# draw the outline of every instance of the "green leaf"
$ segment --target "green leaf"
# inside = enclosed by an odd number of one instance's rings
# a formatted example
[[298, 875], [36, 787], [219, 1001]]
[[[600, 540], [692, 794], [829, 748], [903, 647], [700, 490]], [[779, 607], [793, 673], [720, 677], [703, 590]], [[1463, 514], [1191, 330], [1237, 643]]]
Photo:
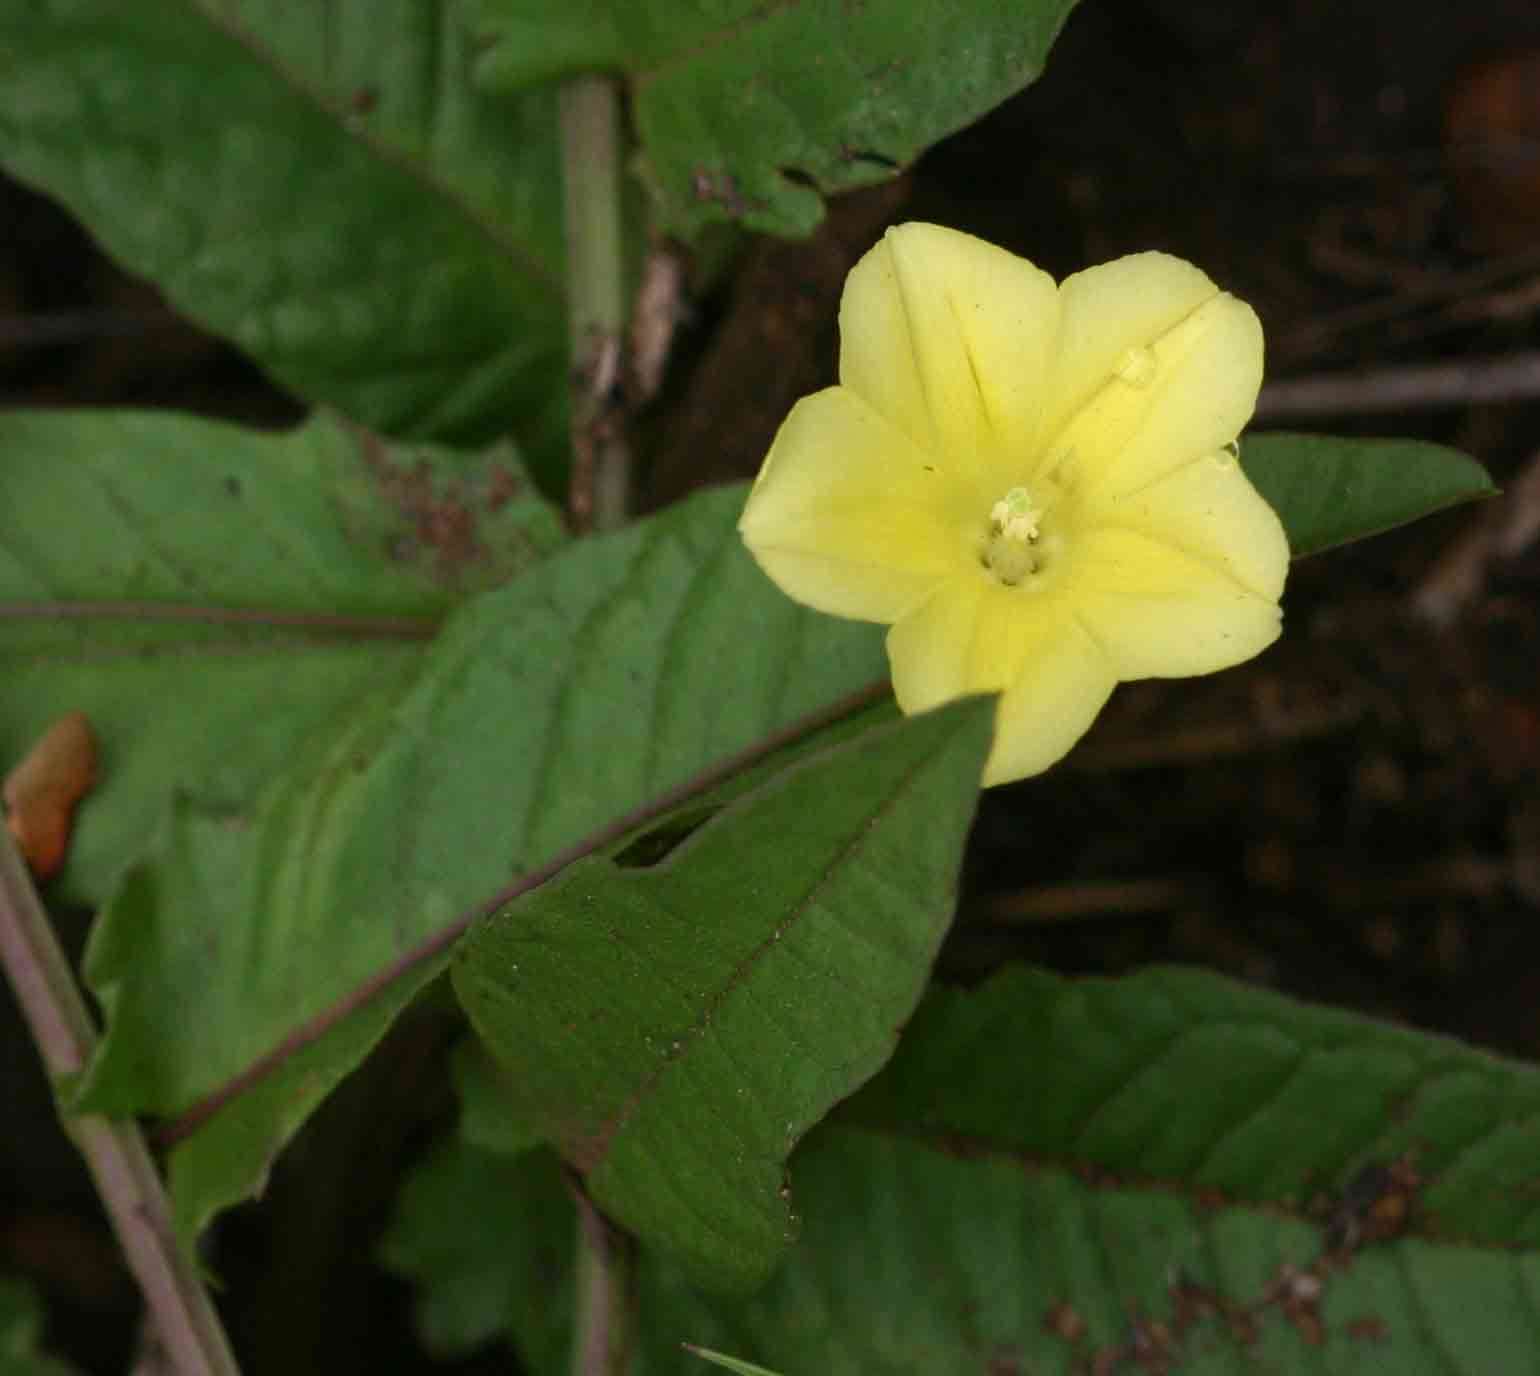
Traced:
[[1074, 0], [963, 0], [944, 6], [901, 0], [869, 0], [857, 6], [832, 0], [767, 5], [758, 0], [539, 0], [475, 0], [470, 21], [483, 48], [476, 75], [499, 89], [522, 89], [581, 70], [623, 71], [629, 79], [633, 117], [645, 160], [645, 172], [671, 231], [687, 236], [711, 221], [737, 220], [754, 229], [785, 235], [807, 234], [819, 223], [823, 195], [887, 179], [935, 142], [975, 120], [1035, 79]]
[[1410, 1156], [1423, 1179], [1418, 1206], [1419, 1231], [1494, 1246], [1540, 1246], [1540, 1201], [1533, 1197], [1536, 1159], [1540, 1159], [1540, 1071], [1439, 1038], [1300, 1003], [1198, 971], [1156, 969], [1117, 979], [1070, 980], [1020, 967], [1002, 972], [974, 993], [938, 988], [925, 1000], [888, 1068], [847, 1106], [851, 1121], [937, 1139], [966, 1140], [1048, 1161], [1128, 1175], [1195, 1192], [1217, 1192], [1245, 1201], [1297, 1208], [1324, 1190], [1342, 1191], [1362, 1170]]
[[711, 491], [620, 533], [572, 546], [505, 586], [465, 602], [423, 655], [373, 677], [254, 802], [229, 811], [180, 806], [151, 861], [132, 872], [91, 938], [86, 973], [110, 1017], [104, 1042], [85, 1079], [83, 1105], [106, 1113], [181, 1114], [216, 1091], [245, 1090], [176, 1147], [170, 1166], [178, 1225], [185, 1234], [258, 1186], [272, 1156], [320, 1099], [378, 1039], [401, 1004], [439, 970], [458, 918], [605, 828], [885, 674], [879, 631], [805, 611], [778, 593], [747, 556], [734, 528], [743, 489]]
[[825, 1134], [794, 1162], [794, 1180], [808, 1217], [803, 1241], [765, 1291], [738, 1305], [693, 1296], [660, 1266], [649, 1267], [640, 1282], [645, 1351], [639, 1373], [677, 1371], [671, 1340], [679, 1332], [786, 1372], [854, 1376], [919, 1376], [923, 1373], [1001, 1370], [1058, 1376], [1095, 1371], [1216, 1373], [1354, 1371], [1436, 1376], [1524, 1369], [1540, 1317], [1540, 1259], [1533, 1254], [1414, 1240], [1360, 1250], [1345, 1265], [1322, 1264], [1323, 1228], [1300, 1219], [1032, 1167], [1006, 1154], [953, 1156], [920, 1144], [836, 1130]]
[[288, 387], [389, 433], [466, 442], [513, 431], [541, 463], [560, 446], [565, 364], [560, 195], [553, 92], [492, 99], [470, 87], [470, 38], [448, 17], [449, 0], [336, 0], [318, 18], [279, 0], [182, 0], [126, 5], [114, 0], [27, 0], [0, 8], [0, 161], [14, 175], [62, 201], [123, 266], [154, 281], [184, 314], [232, 340]]
[[377, 1253], [382, 1264], [409, 1278], [432, 1279], [418, 1290], [415, 1322], [428, 1350], [437, 1357], [459, 1356], [517, 1327], [527, 1351], [536, 1350], [541, 1358], [534, 1370], [555, 1372], [568, 1341], [567, 1326], [573, 1305], [573, 1211], [554, 1159], [544, 1152], [525, 1153], [515, 1159], [454, 1140], [441, 1144], [409, 1175]]
[[[1325, 1220], [1235, 1205], [1218, 1196], [1056, 1166], [970, 1144], [943, 1146], [825, 1124], [792, 1160], [793, 1178], [806, 1221], [801, 1239], [764, 1289], [747, 1299], [701, 1294], [671, 1260], [644, 1251], [638, 1268], [637, 1351], [630, 1376], [677, 1374], [680, 1343], [710, 1347], [782, 1372], [842, 1376], [931, 1376], [937, 1372], [1008, 1372], [1047, 1376], [1161, 1370], [1201, 1376], [1262, 1371], [1288, 1376], [1330, 1371], [1431, 1376], [1477, 1376], [1529, 1369], [1540, 1316], [1540, 1255], [1416, 1236], [1328, 1256]], [[555, 1259], [572, 1234], [572, 1211], [553, 1170], [541, 1177], [504, 1159], [491, 1179], [479, 1165], [437, 1170], [410, 1216], [424, 1232], [482, 1201], [500, 1211], [517, 1194], [521, 1218], [495, 1238], [467, 1229], [481, 1251], [446, 1247], [447, 1263], [421, 1245], [410, 1268], [425, 1308], [470, 1270], [527, 1275], [529, 1253]], [[529, 1371], [559, 1371], [561, 1330], [571, 1319], [570, 1290], [553, 1296], [548, 1278], [534, 1301], [509, 1304], [509, 1330]], [[996, 1043], [993, 1059], [1026, 1063]]]
[[686, 1350], [710, 1363], [737, 1373], [741, 1376], [778, 1376], [768, 1369], [727, 1355], [687, 1343], [683, 1345]]
[[461, 1105], [461, 1135], [467, 1144], [484, 1151], [511, 1156], [519, 1155], [540, 1143], [540, 1134], [520, 1113], [505, 1072], [475, 1036], [468, 1036], [455, 1048], [452, 1058], [452, 1071], [457, 1095]]
[[1368, 440], [1278, 432], [1247, 434], [1241, 446], [1241, 463], [1248, 477], [1281, 518], [1295, 558], [1372, 535], [1454, 505], [1494, 495], [1497, 490], [1481, 465], [1462, 453], [1439, 445], [1411, 440]]
[[89, 715], [105, 752], [100, 784], [79, 812], [62, 890], [77, 901], [101, 904], [129, 861], [142, 853], [176, 794], [228, 812], [245, 806], [266, 781], [339, 726], [338, 718], [375, 683], [410, 668], [437, 620], [468, 593], [507, 581], [564, 542], [558, 515], [536, 497], [510, 445], [470, 455], [423, 446], [391, 446], [326, 415], [282, 436], [192, 418], [127, 412], [0, 414], [0, 621], [0, 759], [16, 760], [58, 714], [78, 708]]
[[69, 1376], [74, 1368], [43, 1354], [40, 1349], [44, 1325], [44, 1313], [41, 1301], [30, 1285], [16, 1277], [0, 1274], [0, 1371], [6, 1376]]
[[519, 1111], [585, 1175], [585, 1188], [605, 1211], [645, 1239], [678, 1254], [707, 1284], [744, 1288], [760, 1282], [794, 1231], [783, 1183], [783, 1160], [803, 1133], [882, 1064], [918, 997], [953, 909], [955, 877], [993, 722], [993, 702], [980, 700], [881, 727], [812, 755], [729, 806], [655, 868], [629, 869], [599, 857], [575, 864], [553, 881], [477, 924], [456, 954], [453, 983], [475, 1027], [506, 1067]]
[[502, 582], [562, 542], [557, 516], [536, 498], [507, 445], [473, 456], [415, 446], [392, 448], [325, 416], [280, 437], [190, 418], [130, 413], [15, 413], [0, 417], [0, 443], [8, 457], [0, 479], [0, 643], [9, 669], [0, 684], [0, 752], [15, 759], [59, 711], [78, 707], [90, 715], [108, 756], [101, 785], [80, 812], [65, 882], [72, 896], [99, 903], [175, 793], [191, 794], [219, 807], [237, 807], [370, 682], [413, 660], [437, 618], [469, 590]]

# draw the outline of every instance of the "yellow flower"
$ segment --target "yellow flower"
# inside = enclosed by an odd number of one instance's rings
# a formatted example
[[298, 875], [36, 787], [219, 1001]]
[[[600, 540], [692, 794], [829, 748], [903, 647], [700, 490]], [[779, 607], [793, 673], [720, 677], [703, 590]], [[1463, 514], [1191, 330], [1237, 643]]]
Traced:
[[840, 384], [800, 400], [775, 438], [739, 523], [744, 540], [766, 573], [792, 598], [834, 615], [891, 624], [887, 646], [898, 704], [912, 714], [968, 694], [1001, 694], [985, 785], [1038, 774], [1061, 758], [1089, 726], [1119, 680], [1204, 674], [1250, 659], [1277, 638], [1288, 550], [1281, 524], [1236, 463], [1236, 438], [1253, 410], [1262, 375], [1263, 336], [1253, 311], [1181, 259], [1157, 253], [1135, 254], [1055, 281], [1024, 259], [962, 233], [924, 223], [892, 228], [849, 274], [841, 305]]

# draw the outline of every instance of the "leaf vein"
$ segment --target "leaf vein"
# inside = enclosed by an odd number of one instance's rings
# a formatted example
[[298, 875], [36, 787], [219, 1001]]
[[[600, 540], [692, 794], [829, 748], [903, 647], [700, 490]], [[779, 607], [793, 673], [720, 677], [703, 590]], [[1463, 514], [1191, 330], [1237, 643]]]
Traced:
[[370, 132], [363, 123], [348, 120], [340, 104], [315, 87], [287, 64], [233, 11], [223, 11], [211, 0], [185, 0], [223, 35], [238, 45], [314, 108], [329, 117], [345, 135], [362, 145], [388, 166], [407, 175], [449, 206], [521, 273], [553, 295], [561, 290], [556, 280], [527, 248], [480, 213], [427, 162], [418, 163]]

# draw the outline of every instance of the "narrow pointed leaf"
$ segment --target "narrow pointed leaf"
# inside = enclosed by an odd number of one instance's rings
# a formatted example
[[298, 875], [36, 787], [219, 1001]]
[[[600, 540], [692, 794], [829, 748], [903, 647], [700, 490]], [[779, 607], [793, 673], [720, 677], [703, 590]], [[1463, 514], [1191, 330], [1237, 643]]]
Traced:
[[543, 461], [559, 436], [565, 362], [558, 165], [552, 92], [495, 100], [471, 89], [469, 36], [450, 19], [448, 0], [346, 0], [309, 14], [279, 0], [181, 0], [125, 5], [115, 0], [25, 0], [0, 7], [0, 164], [63, 202], [123, 266], [154, 281], [184, 314], [232, 340], [288, 388], [390, 433], [478, 442], [510, 430]]
[[[85, 1081], [83, 1103], [103, 1112], [178, 1115], [233, 1080], [245, 1089], [175, 1148], [170, 1167], [179, 1226], [186, 1232], [259, 1185], [271, 1157], [326, 1092], [377, 1040], [400, 1005], [440, 968], [457, 918], [602, 829], [882, 675], [881, 636], [872, 628], [807, 613], [776, 592], [745, 553], [734, 528], [742, 489], [709, 492], [621, 533], [572, 546], [507, 585], [464, 602], [421, 657], [373, 680], [255, 801], [235, 809], [179, 808], [154, 859], [132, 872], [93, 935], [86, 971], [110, 1017], [106, 1037]], [[270, 1053], [280, 1067], [252, 1084], [241, 1078]]]
[[957, 868], [992, 726], [992, 702], [976, 701], [913, 720], [894, 722], [809, 757], [738, 800], [654, 869], [624, 869], [607, 859], [588, 860], [479, 924], [456, 955], [454, 985], [478, 1032], [508, 1069], [510, 1093], [521, 1110], [585, 1177], [586, 1189], [607, 1212], [645, 1239], [677, 1254], [710, 1285], [749, 1286], [761, 1280], [792, 1234], [792, 1217], [782, 1187], [783, 1160], [803, 1133], [882, 1064], [919, 995], [937, 945], [951, 917]]
[[1463, 453], [1439, 445], [1413, 440], [1371, 440], [1280, 432], [1264, 432], [1244, 437], [1240, 460], [1248, 477], [1281, 517], [1294, 557], [1302, 557], [1401, 525], [1450, 506], [1492, 496], [1497, 490], [1481, 465]]
[[191, 417], [129, 412], [21, 413], [0, 418], [0, 760], [14, 761], [62, 710], [84, 710], [105, 750], [100, 782], [78, 814], [61, 891], [80, 901], [100, 905], [129, 861], [142, 854], [177, 794], [220, 810], [238, 810], [310, 743], [338, 729], [337, 717], [374, 684], [410, 667], [442, 615], [469, 593], [503, 583], [564, 543], [559, 518], [534, 492], [511, 445], [470, 454], [424, 446], [392, 446], [324, 414], [286, 434], [268, 435]]
[[632, 109], [650, 180], [672, 230], [685, 234], [712, 220], [737, 219], [752, 228], [780, 234], [806, 234], [821, 219], [823, 194], [888, 179], [936, 141], [970, 123], [1035, 79], [1074, 0], [972, 0], [945, 6], [886, 0], [850, 5], [821, 0], [771, 6], [752, 0], [706, 3], [702, 0], [597, 0], [577, 6], [557, 0], [477, 0], [469, 22], [484, 50], [477, 73], [496, 88], [517, 90], [582, 70], [623, 71], [630, 80]]
[[686, 1350], [707, 1362], [734, 1372], [741, 1376], [779, 1376], [766, 1368], [717, 1352], [689, 1344], [685, 1344]]

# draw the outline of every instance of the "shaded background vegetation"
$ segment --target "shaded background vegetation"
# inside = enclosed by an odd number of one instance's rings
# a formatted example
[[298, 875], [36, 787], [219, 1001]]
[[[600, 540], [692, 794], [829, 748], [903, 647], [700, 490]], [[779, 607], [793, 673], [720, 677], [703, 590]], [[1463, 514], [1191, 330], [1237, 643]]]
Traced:
[[[1011, 955], [1070, 971], [1118, 971], [1159, 959], [1201, 964], [1293, 993], [1534, 1057], [1540, 1001], [1540, 705], [1534, 512], [1540, 509], [1540, 398], [1371, 414], [1359, 403], [1291, 423], [1353, 434], [1416, 434], [1473, 452], [1510, 491], [1492, 510], [1462, 512], [1296, 566], [1286, 599], [1287, 636], [1260, 661], [1212, 680], [1126, 685], [1077, 754], [1051, 775], [985, 796], [966, 863], [965, 896], [941, 973], [970, 981]], [[1540, 12], [1527, 0], [1475, 0], [1409, 16], [1394, 0], [1083, 0], [1035, 87], [935, 149], [898, 182], [844, 198], [808, 243], [746, 242], [730, 271], [698, 275], [670, 381], [640, 424], [648, 503], [658, 506], [696, 484], [752, 473], [789, 402], [833, 376], [835, 307], [844, 273], [885, 223], [906, 217], [942, 220], [1019, 250], [1055, 273], [1152, 246], [1190, 257], [1259, 310], [1268, 334], [1271, 378], [1429, 362], [1472, 363], [1540, 346]], [[412, 1344], [405, 1290], [370, 1261], [402, 1171], [452, 1109], [443, 1060], [454, 1018], [431, 1004], [401, 1023], [281, 1161], [268, 1197], [219, 1225], [227, 1318], [251, 1371], [425, 1370]], [[61, 211], [18, 186], [0, 183], [0, 398], [6, 406], [84, 404], [172, 407], [280, 426], [299, 410], [230, 350], [174, 317], [149, 287], [123, 277]], [[60, 1135], [7, 992], [0, 1005], [0, 1270], [31, 1276], [50, 1299], [52, 1343], [91, 1371], [125, 1370], [135, 1339], [136, 1298], [74, 1156]], [[455, 1369], [504, 1371], [507, 1357], [487, 1352]], [[69, 915], [77, 948], [87, 915]]]

